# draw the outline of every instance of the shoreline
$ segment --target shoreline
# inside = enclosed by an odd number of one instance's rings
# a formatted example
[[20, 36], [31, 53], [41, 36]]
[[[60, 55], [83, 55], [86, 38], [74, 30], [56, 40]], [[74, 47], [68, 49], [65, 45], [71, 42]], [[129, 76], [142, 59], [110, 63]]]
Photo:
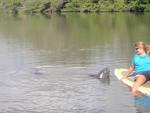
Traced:
[[141, 0], [133, 0], [135, 1], [129, 0], [86, 0], [88, 1], [82, 0], [70, 0], [72, 1], [64, 0], [51, 0], [53, 1], [45, 0], [40, 0], [36, 1], [32, 0], [21, 0], [15, 1], [7, 0], [9, 1], [1, 0], [0, 3], [0, 8], [1, 12], [17, 15], [18, 14], [35, 14], [39, 13], [49, 15], [53, 13], [73, 12], [92, 13], [111, 12], [141, 12], [150, 12], [150, 1], [148, 0], [145, 1]]

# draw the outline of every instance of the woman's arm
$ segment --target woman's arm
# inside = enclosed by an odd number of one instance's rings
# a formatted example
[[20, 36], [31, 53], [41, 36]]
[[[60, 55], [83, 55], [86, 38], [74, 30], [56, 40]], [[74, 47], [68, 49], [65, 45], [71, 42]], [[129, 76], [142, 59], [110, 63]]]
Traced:
[[127, 73], [121, 78], [124, 79], [125, 79], [130, 76], [133, 71], [134, 71], [134, 67], [130, 66]]

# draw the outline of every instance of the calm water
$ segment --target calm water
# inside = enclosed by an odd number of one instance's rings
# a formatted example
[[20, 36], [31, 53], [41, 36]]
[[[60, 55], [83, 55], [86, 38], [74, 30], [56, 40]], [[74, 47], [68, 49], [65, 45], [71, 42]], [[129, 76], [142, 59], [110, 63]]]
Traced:
[[[1, 15], [0, 22], [0, 91], [0, 112], [3, 113], [121, 113], [137, 113], [150, 112], [150, 98], [144, 97], [138, 98], [134, 98], [128, 90], [128, 88], [114, 77], [113, 72], [114, 69], [120, 67], [128, 67], [133, 51], [132, 49], [134, 42], [141, 40], [150, 44], [150, 13], [141, 14], [121, 13], [112, 13], [90, 14], [68, 13], [69, 14], [53, 15], [48, 17], [42, 16], [20, 16], [16, 17]], [[111, 74], [110, 81], [101, 81], [91, 77], [88, 75], [98, 73], [103, 67], [109, 67], [111, 70]]]

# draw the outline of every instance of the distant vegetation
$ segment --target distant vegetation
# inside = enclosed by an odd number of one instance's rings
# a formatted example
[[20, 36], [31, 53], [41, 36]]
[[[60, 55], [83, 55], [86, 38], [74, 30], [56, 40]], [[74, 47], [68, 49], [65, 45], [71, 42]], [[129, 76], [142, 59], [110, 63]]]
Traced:
[[73, 11], [82, 12], [97, 12], [108, 11], [112, 12], [121, 11], [140, 12], [150, 11], [150, 0], [0, 0], [0, 8], [2, 12], [17, 14], [21, 13], [25, 13], [29, 14], [38, 13], [49, 14], [55, 12]]

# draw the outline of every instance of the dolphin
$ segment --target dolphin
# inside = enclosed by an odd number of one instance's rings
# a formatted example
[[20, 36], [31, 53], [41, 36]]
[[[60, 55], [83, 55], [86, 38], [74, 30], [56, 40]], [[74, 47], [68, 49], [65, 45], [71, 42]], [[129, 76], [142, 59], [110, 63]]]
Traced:
[[89, 75], [95, 78], [102, 79], [109, 79], [110, 75], [110, 69], [106, 67], [107, 68], [104, 68], [98, 72], [98, 74]]

